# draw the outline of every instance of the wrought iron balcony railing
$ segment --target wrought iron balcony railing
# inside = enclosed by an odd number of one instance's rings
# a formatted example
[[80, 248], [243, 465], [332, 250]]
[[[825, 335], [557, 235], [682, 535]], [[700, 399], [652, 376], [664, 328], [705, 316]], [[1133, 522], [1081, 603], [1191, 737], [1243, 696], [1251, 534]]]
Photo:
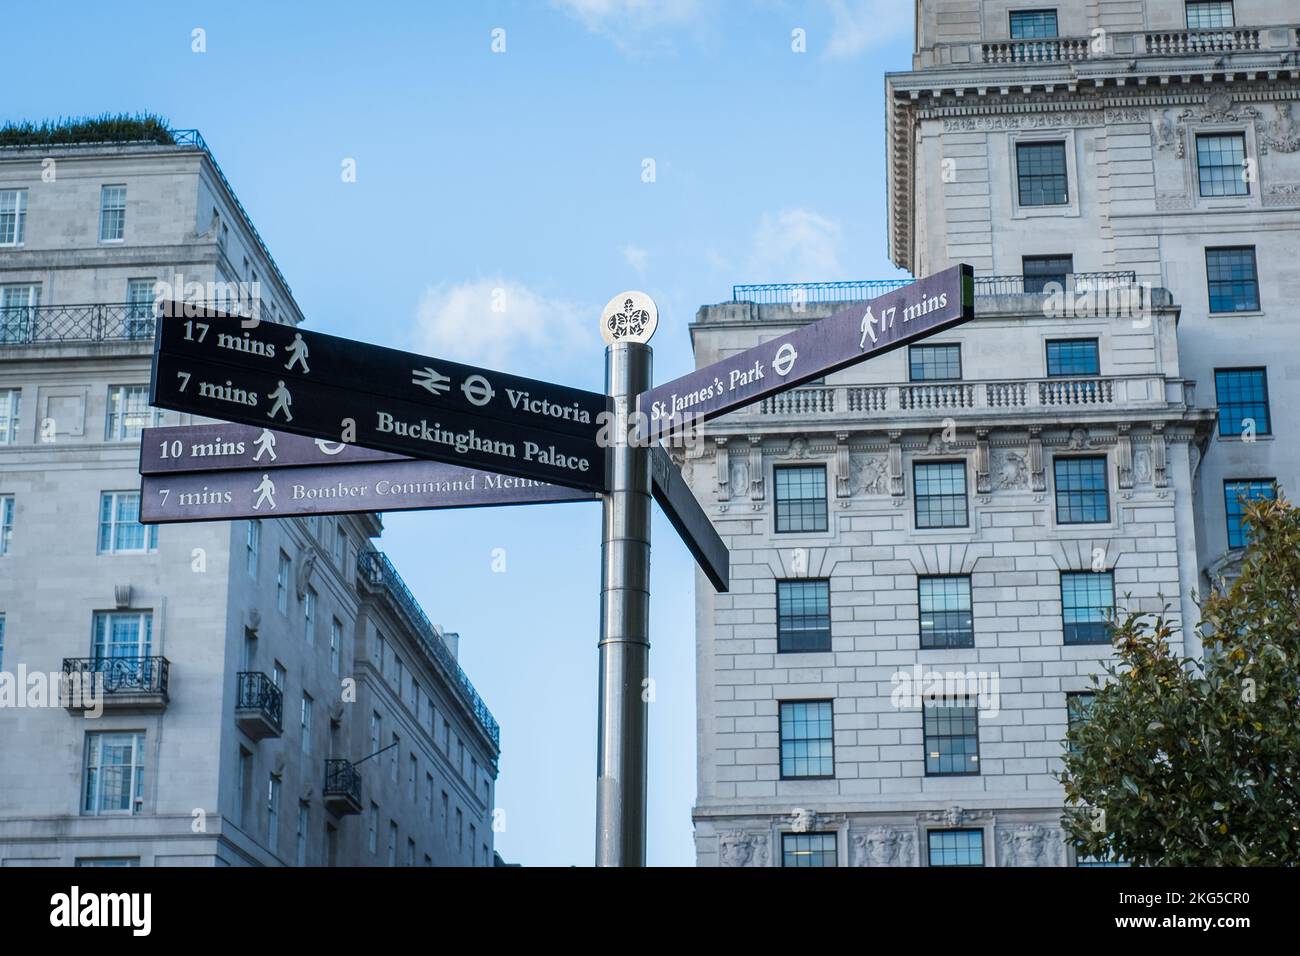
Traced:
[[374, 586], [383, 588], [402, 611], [420, 638], [422, 645], [433, 660], [449, 677], [454, 690], [459, 694], [495, 746], [500, 747], [500, 732], [498, 723], [429, 620], [418, 602], [384, 553], [377, 551], [360, 551], [358, 555], [358, 572], [362, 579]]
[[63, 660], [63, 673], [68, 676], [79, 675], [83, 687], [89, 679], [97, 685], [102, 685], [105, 695], [157, 695], [167, 699], [168, 692], [169, 660], [160, 656], [68, 658]]
[[[838, 281], [834, 282], [741, 284], [733, 286], [733, 302], [749, 302], [760, 304], [828, 303], [861, 301], [879, 296], [911, 284], [914, 279]], [[1065, 273], [1053, 276], [976, 276], [975, 291], [977, 297], [1024, 294], [1047, 294], [1049, 283], [1056, 282], [1067, 292], [1102, 292], [1115, 289], [1128, 289], [1138, 285], [1135, 271]]]
[[322, 794], [324, 799], [342, 798], [353, 801], [359, 807], [361, 799], [361, 775], [352, 762], [345, 759], [331, 758], [325, 760], [325, 776]]
[[256, 711], [266, 718], [277, 730], [282, 729], [283, 705], [283, 693], [266, 674], [259, 672], [238, 672], [237, 677], [237, 694], [236, 709], [242, 711]]
[[0, 347], [18, 345], [114, 341], [152, 341], [155, 327], [154, 304], [147, 303], [78, 304], [0, 307]]

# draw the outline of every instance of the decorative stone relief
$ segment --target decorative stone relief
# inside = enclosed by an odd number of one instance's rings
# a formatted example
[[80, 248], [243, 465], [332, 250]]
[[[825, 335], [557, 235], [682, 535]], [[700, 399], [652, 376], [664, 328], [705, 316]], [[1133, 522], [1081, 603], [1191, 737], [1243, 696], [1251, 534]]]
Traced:
[[1154, 138], [1157, 150], [1162, 151], [1169, 149], [1179, 149], [1177, 154], [1181, 156], [1181, 145], [1179, 141], [1179, 132], [1167, 109], [1161, 109], [1157, 114], [1153, 121]]
[[809, 445], [808, 439], [803, 436], [795, 436], [790, 440], [789, 445], [784, 457], [788, 459], [804, 459], [808, 457]]
[[799, 833], [811, 832], [818, 829], [818, 816], [815, 811], [802, 808], [796, 808], [791, 812], [790, 823], [792, 832]]
[[840, 501], [841, 507], [847, 507], [849, 498], [852, 493], [851, 457], [848, 442], [848, 433], [836, 433], [835, 469], [836, 483], [836, 496]]
[[762, 501], [764, 497], [764, 486], [763, 475], [761, 435], [751, 435], [747, 437], [750, 443], [749, 464], [749, 483], [751, 499], [756, 502]]
[[916, 853], [916, 836], [913, 828], [876, 826], [864, 832], [853, 832], [850, 837], [850, 862], [853, 867], [919, 866]]
[[1261, 152], [1266, 152], [1269, 148], [1285, 153], [1291, 153], [1300, 150], [1300, 127], [1292, 117], [1292, 104], [1288, 102], [1274, 105], [1275, 119], [1257, 126], [1257, 136]]
[[1136, 484], [1145, 486], [1150, 484], [1153, 476], [1152, 471], [1151, 455], [1149, 450], [1145, 448], [1139, 448], [1134, 452], [1133, 477]]
[[990, 453], [988, 437], [989, 433], [987, 429], [978, 429], [976, 433], [977, 437], [975, 459], [976, 483], [976, 493], [982, 495], [987, 495], [990, 490]]
[[716, 471], [717, 497], [719, 501], [728, 501], [733, 487], [740, 487], [731, 483], [733, 466], [730, 462], [726, 438], [719, 438], [715, 440], [716, 450], [715, 461]]
[[901, 431], [890, 431], [889, 436], [888, 464], [889, 468], [889, 493], [897, 499], [896, 504], [900, 504], [904, 491], [902, 464]]
[[1124, 489], [1131, 489], [1133, 485], [1133, 458], [1129, 424], [1119, 424], [1116, 444], [1116, 460], [1119, 488]]
[[296, 594], [300, 601], [304, 599], [309, 580], [316, 563], [317, 557], [315, 550], [310, 550], [301, 558], [296, 579]]
[[1151, 442], [1152, 465], [1154, 476], [1154, 484], [1156, 488], [1164, 488], [1168, 486], [1167, 465], [1167, 452], [1166, 439], [1163, 433], [1164, 426], [1163, 422], [1152, 423], [1153, 432]]
[[997, 836], [999, 866], [1039, 867], [1064, 865], [1062, 860], [1064, 847], [1059, 830], [1039, 825], [1026, 824], [1012, 828], [999, 828]]
[[851, 463], [851, 485], [852, 493], [870, 496], [884, 496], [890, 494], [890, 478], [887, 456], [879, 455], [852, 456]]
[[1027, 455], [1011, 449], [998, 449], [994, 456], [993, 481], [997, 491], [1029, 491], [1030, 466]]
[[1102, 110], [1077, 111], [1039, 112], [989, 116], [944, 118], [944, 132], [1017, 130], [1023, 129], [1072, 128], [1103, 125], [1106, 117]]
[[1066, 447], [1070, 450], [1083, 450], [1095, 448], [1088, 429], [1080, 427], [1076, 427], [1070, 431]]
[[1041, 431], [1036, 428], [1031, 428], [1029, 434], [1029, 456], [1030, 490], [1034, 492], [1045, 492], [1045, 474], [1042, 450]]
[[764, 866], [767, 860], [767, 836], [737, 831], [732, 831], [719, 836], [719, 862], [721, 866], [731, 867]]
[[1279, 206], [1300, 205], [1300, 183], [1284, 182], [1265, 184], [1262, 199], [1263, 204], [1267, 206]]
[[955, 805], [943, 810], [927, 811], [917, 816], [918, 822], [931, 824], [938, 823], [950, 828], [957, 827], [970, 823], [984, 822], [992, 819], [992, 813], [988, 811], [970, 811]]

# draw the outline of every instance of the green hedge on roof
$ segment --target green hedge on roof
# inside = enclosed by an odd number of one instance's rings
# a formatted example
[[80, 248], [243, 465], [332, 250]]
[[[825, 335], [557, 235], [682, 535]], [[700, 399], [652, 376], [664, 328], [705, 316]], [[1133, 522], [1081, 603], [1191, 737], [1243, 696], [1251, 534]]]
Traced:
[[38, 124], [27, 121], [6, 123], [0, 130], [0, 146], [39, 145], [51, 145], [110, 142], [150, 142], [168, 145], [174, 144], [169, 123], [161, 117], [151, 114], [143, 113], [134, 116], [126, 114], [104, 114], [98, 117], [64, 118], [54, 121], [45, 120]]

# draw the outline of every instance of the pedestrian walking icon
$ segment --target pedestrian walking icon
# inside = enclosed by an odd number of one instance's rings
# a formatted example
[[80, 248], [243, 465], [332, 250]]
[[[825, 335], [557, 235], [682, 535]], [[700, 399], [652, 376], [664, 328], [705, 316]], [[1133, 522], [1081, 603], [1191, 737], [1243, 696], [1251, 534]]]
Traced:
[[254, 488], [253, 492], [257, 497], [253, 505], [253, 510], [260, 510], [263, 504], [268, 504], [270, 509], [274, 510], [277, 507], [274, 499], [275, 487], [268, 474], [263, 474], [261, 482]]
[[289, 409], [292, 404], [292, 397], [285, 385], [284, 380], [278, 380], [276, 389], [267, 396], [274, 402], [267, 416], [274, 419], [277, 413], [283, 413], [286, 422], [293, 422], [293, 417]]
[[302, 338], [301, 333], [295, 333], [294, 340], [286, 349], [290, 357], [288, 361], [284, 366], [286, 370], [292, 370], [295, 364], [299, 364], [304, 374], [309, 374], [310, 370], [307, 364], [306, 359], [309, 353], [308, 347]]
[[268, 429], [263, 429], [260, 436], [253, 443], [258, 449], [253, 459], [255, 462], [260, 461], [264, 453], [269, 454], [269, 461], [274, 462], [277, 458], [275, 447], [276, 440], [273, 432]]

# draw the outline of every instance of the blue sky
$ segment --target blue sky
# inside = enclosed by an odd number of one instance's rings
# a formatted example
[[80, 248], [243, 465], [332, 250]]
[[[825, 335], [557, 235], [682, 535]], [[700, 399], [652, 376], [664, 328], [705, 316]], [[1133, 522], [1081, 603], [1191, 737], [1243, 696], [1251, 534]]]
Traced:
[[[732, 283], [890, 277], [898, 273], [885, 258], [883, 73], [909, 67], [913, 5], [896, 0], [708, 2], [701, 0], [585, 0], [294, 5], [210, 0], [201, 3], [19, 4], [7, 12], [8, 33], [42, 41], [7, 45], [5, 120], [148, 110], [201, 131], [267, 242], [314, 329], [597, 390], [604, 389], [599, 309], [614, 293], [637, 287], [655, 297], [662, 315], [654, 347], [657, 382], [693, 368], [687, 327], [699, 305], [730, 299]], [[496, 847], [509, 860], [530, 865], [589, 865], [593, 857], [599, 507], [572, 504], [388, 516], [382, 544], [434, 620], [461, 634], [461, 662], [503, 726], [497, 801], [507, 818]], [[651, 771], [648, 863], [693, 864], [690, 810], [695, 794], [694, 565], [661, 516], [653, 528]], [[193, 29], [206, 31], [206, 53], [191, 52]], [[806, 31], [806, 53], [791, 50], [795, 29]], [[342, 182], [342, 163], [356, 163], [356, 183]], [[491, 295], [504, 289], [506, 311], [492, 311]], [[506, 572], [491, 570], [497, 548], [505, 550]], [[504, 30], [505, 52], [491, 51], [495, 29]]]

